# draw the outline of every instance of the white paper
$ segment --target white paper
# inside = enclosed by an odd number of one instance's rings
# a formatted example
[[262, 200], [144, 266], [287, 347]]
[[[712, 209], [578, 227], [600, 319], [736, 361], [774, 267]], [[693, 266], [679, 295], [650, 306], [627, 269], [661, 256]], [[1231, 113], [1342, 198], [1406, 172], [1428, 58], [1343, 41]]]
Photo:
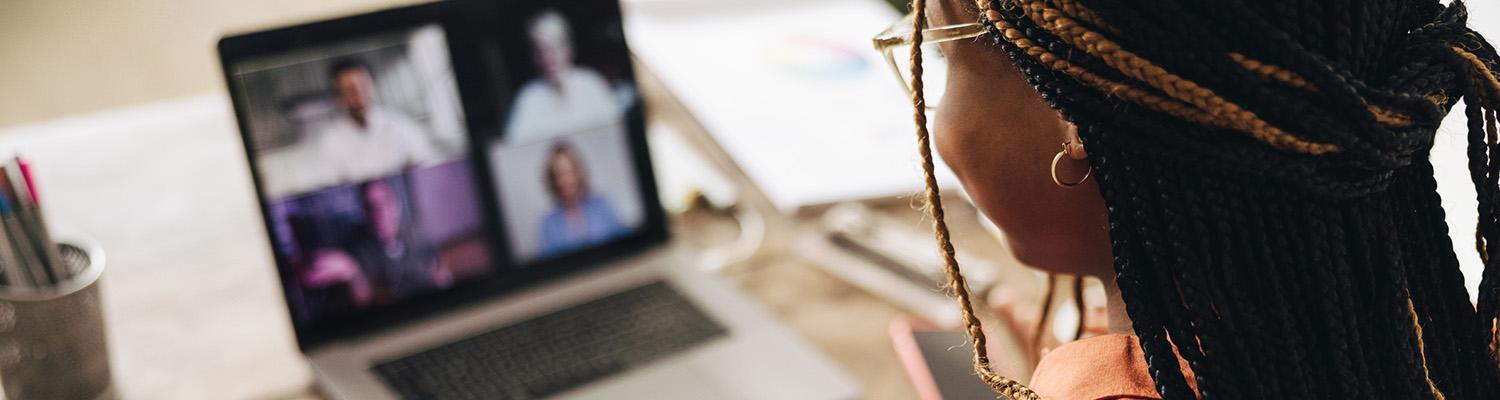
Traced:
[[[719, 144], [781, 211], [791, 213], [805, 206], [852, 200], [908, 195], [921, 191], [922, 178], [909, 99], [882, 57], [873, 48], [871, 38], [900, 17], [889, 5], [873, 0], [808, 0], [792, 2], [697, 1], [693, 2], [641, 1], [626, 4], [626, 29], [634, 53], [694, 115]], [[940, 183], [957, 188], [953, 174], [939, 164]]]

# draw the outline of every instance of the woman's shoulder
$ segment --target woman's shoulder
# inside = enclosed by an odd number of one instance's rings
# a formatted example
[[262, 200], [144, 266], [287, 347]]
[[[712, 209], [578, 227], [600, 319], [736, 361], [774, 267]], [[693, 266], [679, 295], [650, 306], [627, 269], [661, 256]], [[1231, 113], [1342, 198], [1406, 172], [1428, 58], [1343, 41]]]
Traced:
[[1051, 351], [1040, 360], [1031, 379], [1031, 388], [1046, 399], [1159, 399], [1137, 338], [1133, 336], [1113, 334], [1093, 337], [1065, 344]]

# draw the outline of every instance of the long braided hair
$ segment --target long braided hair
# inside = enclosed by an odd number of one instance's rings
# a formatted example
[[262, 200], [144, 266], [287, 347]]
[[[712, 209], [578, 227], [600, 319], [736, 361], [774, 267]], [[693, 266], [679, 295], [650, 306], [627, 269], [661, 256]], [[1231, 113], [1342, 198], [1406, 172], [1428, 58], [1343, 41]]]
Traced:
[[[996, 47], [1006, 53], [1048, 104], [1078, 128], [1108, 213], [1116, 280], [1161, 398], [1406, 398], [1479, 399], [1500, 397], [1495, 324], [1500, 312], [1500, 147], [1496, 123], [1500, 94], [1496, 49], [1466, 25], [1468, 13], [1462, 0], [1444, 6], [1437, 0], [977, 0], [976, 9]], [[1475, 245], [1485, 265], [1477, 305], [1470, 302], [1446, 226], [1429, 157], [1439, 122], [1461, 100], [1466, 106], [1469, 167], [1480, 205]], [[984, 335], [953, 253], [933, 173], [921, 79], [921, 34], [912, 47], [913, 101], [930, 211], [954, 296], [958, 298], [976, 355], [976, 372], [1000, 394], [1017, 399], [1037, 399], [1036, 393], [990, 369]], [[925, 0], [913, 0], [915, 31], [926, 28]]]

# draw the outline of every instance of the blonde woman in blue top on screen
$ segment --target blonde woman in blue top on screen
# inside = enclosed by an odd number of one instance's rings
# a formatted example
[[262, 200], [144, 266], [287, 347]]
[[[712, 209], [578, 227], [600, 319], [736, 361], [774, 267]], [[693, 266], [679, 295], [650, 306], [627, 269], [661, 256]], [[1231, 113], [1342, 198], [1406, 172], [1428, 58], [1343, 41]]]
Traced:
[[606, 199], [589, 190], [589, 183], [585, 166], [574, 149], [566, 144], [560, 143], [553, 148], [547, 160], [546, 182], [555, 203], [554, 209], [543, 219], [540, 246], [541, 257], [552, 257], [590, 245], [606, 241], [626, 233], [627, 228], [621, 223], [618, 215]]

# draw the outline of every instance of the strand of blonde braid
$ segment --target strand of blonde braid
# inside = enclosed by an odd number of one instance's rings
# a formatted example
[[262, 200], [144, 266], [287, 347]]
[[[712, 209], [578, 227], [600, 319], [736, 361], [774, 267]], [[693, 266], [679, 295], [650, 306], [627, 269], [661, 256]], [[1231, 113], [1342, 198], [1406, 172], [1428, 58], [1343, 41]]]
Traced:
[[1015, 400], [1040, 400], [1040, 396], [1017, 381], [1001, 376], [993, 371], [990, 363], [982, 324], [975, 312], [965, 279], [961, 273], [949, 235], [935, 173], [926, 116], [922, 77], [922, 32], [926, 27], [926, 0], [911, 0], [914, 16], [911, 53], [911, 85], [920, 156], [924, 174], [927, 208], [933, 221], [934, 232], [940, 247], [948, 283], [960, 306], [961, 315], [974, 351], [974, 368], [977, 375], [997, 393]]

